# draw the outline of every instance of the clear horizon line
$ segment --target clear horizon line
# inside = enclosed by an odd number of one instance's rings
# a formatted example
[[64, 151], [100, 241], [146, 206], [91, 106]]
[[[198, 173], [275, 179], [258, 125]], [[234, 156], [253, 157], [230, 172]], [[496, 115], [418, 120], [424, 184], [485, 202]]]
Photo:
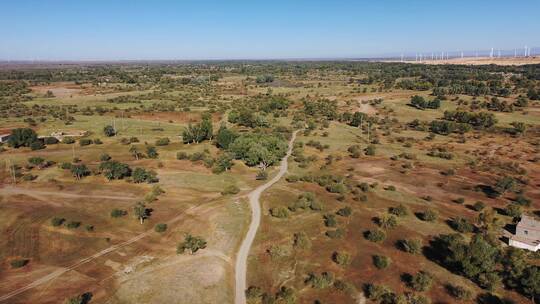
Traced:
[[[67, 59], [45, 59], [41, 58], [23, 59], [6, 59], [0, 58], [1, 63], [8, 63], [12, 62], [25, 63], [29, 62], [58, 63], [77, 63], [84, 62], [92, 63], [109, 62], [162, 62], [181, 61], [185, 62], [196, 61], [307, 61], [312, 60], [316, 61], [337, 60], [367, 60], [394, 59], [403, 56], [406, 58], [413, 58], [418, 55], [424, 55], [428, 58], [431, 53], [437, 55], [443, 53], [449, 55], [451, 59], [460, 57], [461, 52], [468, 55], [463, 58], [474, 58], [477, 53], [479, 57], [489, 57], [489, 53], [492, 49], [483, 49], [481, 50], [474, 50], [430, 51], [414, 52], [410, 51], [402, 52], [383, 53], [378, 55], [346, 56], [308, 56], [302, 57], [298, 56], [278, 57], [217, 57], [195, 58], [89, 58]], [[524, 47], [519, 48], [505, 49], [494, 49], [494, 54], [493, 58], [497, 58], [499, 50], [501, 53], [501, 57], [514, 57], [515, 51], [517, 51], [517, 57], [523, 57], [523, 51]], [[530, 56], [540, 55], [540, 47], [529, 47], [530, 52]]]

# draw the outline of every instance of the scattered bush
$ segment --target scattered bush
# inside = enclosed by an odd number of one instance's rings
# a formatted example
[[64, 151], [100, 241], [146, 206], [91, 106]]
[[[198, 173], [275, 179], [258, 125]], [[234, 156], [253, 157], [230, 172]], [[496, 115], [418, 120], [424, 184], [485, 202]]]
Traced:
[[468, 221], [464, 218], [460, 217], [455, 217], [457, 218], [453, 218], [450, 222], [450, 226], [457, 231], [463, 233], [469, 233], [474, 231], [474, 225], [473, 225]]
[[327, 214], [323, 216], [325, 226], [328, 227], [336, 227], [337, 225], [337, 223], [336, 218], [334, 214]]
[[38, 140], [36, 141], [31, 143], [30, 146], [31, 150], [35, 151], [36, 150], [40, 150], [45, 148], [45, 146], [43, 142]]
[[370, 241], [377, 243], [383, 242], [385, 240], [386, 236], [385, 232], [379, 229], [374, 229], [376, 230], [369, 230], [364, 233], [365, 238]]
[[351, 255], [346, 252], [336, 252], [338, 251], [334, 252], [332, 256], [332, 260], [337, 264], [341, 266], [346, 266], [350, 264], [351, 260]]
[[117, 209], [113, 209], [110, 214], [112, 216], [110, 217], [117, 218], [122, 217], [126, 215], [127, 215], [127, 211], [125, 210]]
[[21, 268], [27, 265], [29, 261], [28, 259], [15, 259], [10, 262], [11, 267], [14, 268]]
[[311, 241], [307, 234], [304, 232], [297, 232], [299, 233], [295, 233], [293, 237], [293, 246], [296, 248], [303, 249], [307, 249], [311, 248]]
[[105, 162], [111, 160], [111, 156], [110, 155], [106, 153], [102, 153], [100, 156], [100, 160], [101, 162]]
[[267, 171], [264, 171], [262, 170], [258, 172], [256, 176], [256, 180], [265, 180], [268, 178], [268, 174]]
[[108, 125], [104, 127], [103, 131], [104, 135], [108, 137], [112, 137], [112, 136], [116, 135], [116, 130], [110, 125]]
[[65, 219], [63, 218], [55, 217], [51, 219], [51, 225], [57, 227], [62, 225], [65, 221]]
[[374, 266], [378, 269], [382, 269], [386, 268], [390, 265], [391, 261], [391, 259], [385, 256], [378, 255], [374, 255], [373, 258], [373, 262]]
[[372, 156], [374, 156], [376, 152], [376, 147], [374, 145], [370, 145], [364, 150], [365, 154], [365, 155]]
[[223, 195], [230, 195], [237, 194], [241, 191], [240, 190], [237, 186], [233, 185], [229, 185], [225, 187], [225, 189], [220, 193]]
[[157, 177], [157, 173], [155, 171], [151, 170], [146, 170], [142, 168], [135, 168], [132, 174], [132, 178], [133, 182], [138, 183], [146, 182], [147, 183], [155, 183], [159, 181]]
[[424, 221], [430, 222], [434, 222], [438, 217], [438, 216], [437, 212], [436, 212], [431, 209], [428, 209], [421, 213], [419, 213], [419, 218]]
[[177, 246], [177, 252], [178, 254], [182, 254], [186, 252], [193, 254], [202, 249], [206, 248], [207, 244], [207, 243], [203, 238], [199, 237], [195, 237], [189, 234], [185, 237], [184, 241]]
[[317, 274], [311, 273], [306, 281], [306, 284], [311, 286], [312, 288], [321, 289], [329, 287], [333, 285], [335, 278], [333, 273], [329, 272], [324, 272], [319, 275]]
[[288, 218], [289, 216], [289, 211], [287, 208], [283, 207], [274, 207], [270, 209], [270, 212], [271, 216], [278, 218]]
[[156, 224], [154, 230], [159, 233], [162, 233], [166, 231], [168, 227], [168, 225], [164, 223], [158, 223], [160, 224]]
[[337, 211], [336, 214], [341, 215], [339, 216], [347, 217], [351, 215], [352, 211], [352, 209], [351, 208], [347, 206], [347, 207], [342, 208]]
[[409, 209], [405, 206], [402, 204], [401, 204], [396, 207], [390, 207], [389, 209], [389, 213], [395, 215], [399, 217], [401, 217], [405, 216], [409, 214]]
[[81, 223], [82, 222], [76, 221], [71, 221], [66, 224], [66, 227], [70, 229], [75, 229], [80, 227]]
[[404, 251], [408, 253], [415, 254], [417, 254], [421, 252], [422, 248], [422, 241], [419, 239], [407, 239], [403, 240], [400, 240], [398, 243], [399, 247]]
[[343, 229], [339, 228], [335, 230], [330, 230], [325, 233], [329, 238], [334, 239], [340, 239], [344, 237], [345, 232]]
[[159, 154], [154, 146], [147, 146], [146, 149], [146, 153], [147, 157], [151, 159], [155, 159], [158, 158]]
[[65, 137], [62, 139], [62, 143], [65, 144], [71, 144], [75, 143], [75, 139], [72, 137]]
[[447, 285], [446, 288], [449, 294], [453, 297], [458, 300], [464, 301], [468, 301], [472, 299], [472, 292], [468, 289], [461, 286], [455, 285]]
[[398, 226], [397, 218], [393, 215], [392, 215], [385, 214], [377, 218], [377, 223], [381, 228], [386, 229], [392, 229]]
[[409, 287], [416, 291], [423, 292], [428, 291], [431, 287], [433, 282], [433, 278], [431, 274], [427, 272], [421, 271], [415, 275], [411, 276], [408, 282]]
[[169, 145], [170, 141], [169, 138], [165, 137], [166, 138], [160, 138], [156, 140], [155, 145], [158, 146], [164, 146]]
[[483, 202], [479, 201], [477, 201], [473, 206], [472, 204], [472, 209], [476, 211], [481, 211], [485, 208], [485, 204]]
[[383, 303], [391, 303], [393, 302], [394, 294], [388, 287], [381, 285], [375, 285], [371, 283], [369, 283], [364, 286], [364, 292], [368, 299], [374, 301]]
[[185, 152], [181, 151], [176, 153], [176, 159], [180, 160], [184, 160], [189, 159], [189, 155]]
[[90, 139], [86, 138], [81, 138], [79, 141], [79, 145], [82, 146], [86, 146], [91, 144], [94, 142]]
[[131, 169], [127, 164], [118, 162], [119, 161], [109, 160], [111, 161], [102, 162], [99, 167], [100, 170], [108, 180], [112, 180], [123, 179], [123, 178], [131, 176], [132, 171]]

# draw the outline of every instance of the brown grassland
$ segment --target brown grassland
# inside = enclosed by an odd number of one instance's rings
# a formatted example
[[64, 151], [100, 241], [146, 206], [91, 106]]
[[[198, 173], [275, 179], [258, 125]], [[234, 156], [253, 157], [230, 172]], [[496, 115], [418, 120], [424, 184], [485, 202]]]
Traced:
[[[220, 158], [230, 152], [218, 147], [218, 130], [222, 125], [242, 136], [249, 134], [284, 134], [283, 143], [294, 129], [300, 129], [287, 175], [261, 195], [262, 220], [248, 259], [248, 286], [257, 287], [262, 294], [248, 297], [248, 303], [351, 303], [380, 302], [366, 292], [366, 284], [384, 285], [395, 295], [414, 293], [430, 299], [432, 303], [504, 303], [480, 301], [483, 294], [518, 303], [530, 303], [530, 295], [501, 281], [489, 290], [430, 256], [431, 243], [440, 235], [456, 233], [451, 221], [461, 216], [475, 226], [475, 230], [461, 233], [468, 242], [483, 228], [478, 218], [486, 210], [495, 210], [495, 217], [504, 225], [488, 233], [498, 239], [497, 248], [504, 252], [514, 219], [505, 209], [523, 194], [531, 203], [520, 207], [521, 212], [540, 217], [540, 101], [528, 97], [528, 104], [510, 111], [478, 110], [471, 105], [488, 103], [495, 97], [509, 105], [528, 93], [509, 75], [516, 72], [501, 71], [500, 85], [512, 89], [501, 97], [491, 92], [474, 96], [465, 92], [447, 92], [438, 108], [421, 110], [410, 105], [414, 94], [432, 101], [434, 87], [425, 90], [398, 87], [399, 81], [425, 79], [420, 75], [424, 66], [394, 63], [359, 63], [359, 71], [349, 70], [349, 63], [231, 63], [188, 66], [111, 66], [111, 76], [96, 75], [93, 79], [42, 79], [37, 68], [14, 67], [12, 71], [23, 71], [28, 91], [2, 94], [1, 134], [17, 128], [30, 128], [43, 137], [57, 131], [87, 130], [86, 139], [100, 139], [103, 144], [58, 143], [39, 148], [0, 146], [0, 303], [60, 303], [74, 296], [91, 293], [90, 303], [234, 303], [234, 269], [236, 253], [249, 226], [250, 210], [245, 195], [264, 182], [257, 164], [249, 166], [247, 158], [236, 157], [230, 170], [218, 173], [214, 170]], [[445, 111], [491, 112], [497, 121], [494, 127], [459, 133], [430, 135], [429, 121], [443, 121]], [[160, 181], [135, 183], [132, 177], [109, 181], [101, 167], [103, 153], [133, 169], [140, 168], [154, 172]], [[408, 215], [397, 216], [395, 227], [383, 227], [386, 238], [378, 243], [368, 240], [365, 232], [379, 228], [381, 219], [397, 206], [404, 205]], [[540, 63], [537, 57], [525, 62], [513, 59], [493, 60], [482, 59], [450, 60], [443, 65], [517, 65]], [[204, 123], [205, 112], [214, 128], [211, 138], [187, 144], [184, 129]], [[203, 238], [207, 245], [193, 254], [177, 254], [177, 246], [188, 234]], [[426, 291], [415, 291], [406, 281], [420, 270], [431, 274], [432, 283]], [[309, 115], [305, 101], [334, 103], [335, 116], [328, 118], [322, 106]], [[495, 196], [489, 195], [499, 180], [511, 175], [516, 187]], [[90, 173], [79, 180], [69, 170], [62, 169], [62, 163], [85, 164]], [[290, 207], [304, 194], [311, 193], [320, 208], [295, 208]], [[251, 113], [263, 120], [257, 127], [231, 118], [235, 113]], [[401, 249], [400, 240], [420, 239], [420, 251], [412, 254]], [[472, 297], [458, 301], [448, 290], [449, 285], [466, 287]], [[315, 286], [312, 275], [332, 272], [332, 282], [327, 286]], [[366, 113], [364, 124], [359, 127], [342, 117], [344, 113]], [[288, 100], [286, 108], [267, 111], [263, 108], [271, 98]], [[141, 225], [132, 207], [143, 200], [149, 214]], [[391, 261], [388, 267], [380, 270], [373, 263], [374, 256], [386, 256]], [[40, 157], [53, 163], [42, 168], [28, 164], [30, 157]], [[0, 83], [14, 83], [10, 68], [2, 67]], [[276, 295], [282, 287], [292, 288], [295, 297], [284, 299]], [[294, 242], [296, 233], [306, 234], [309, 245], [302, 247]], [[540, 266], [539, 254], [527, 254], [528, 266]], [[421, 220], [426, 209], [438, 214], [434, 221]], [[316, 183], [322, 175], [340, 179], [328, 184]], [[115, 126], [116, 136], [104, 136], [104, 126]], [[511, 133], [517, 122], [527, 127], [523, 134]], [[147, 146], [155, 146], [159, 155], [156, 159], [147, 155]], [[410, 126], [415, 119], [428, 124], [424, 130]], [[348, 261], [339, 265], [335, 253], [346, 253]], [[540, 90], [540, 78], [529, 78], [529, 85]], [[125, 216], [111, 217], [113, 209], [128, 211]], [[134, 147], [147, 156], [135, 157], [129, 147]], [[156, 232], [155, 226], [166, 222], [166, 232]], [[257, 76], [272, 74], [274, 79], [261, 82]], [[333, 215], [335, 224], [325, 224], [325, 215]], [[388, 86], [384, 74], [397, 73]], [[284, 217], [275, 216], [276, 207], [287, 211]], [[486, 206], [483, 211], [473, 209], [479, 200]], [[270, 177], [277, 172], [274, 165], [265, 170]], [[448, 158], [433, 156], [433, 151], [450, 154]], [[500, 73], [481, 66], [485, 74], [494, 75]], [[146, 68], [161, 76], [150, 80]], [[157, 139], [168, 137], [169, 143], [158, 146]], [[234, 193], [221, 193], [232, 185], [238, 188]], [[327, 231], [341, 230], [338, 237], [330, 237]], [[329, 190], [334, 182], [344, 189], [337, 191]], [[361, 154], [354, 156], [351, 147], [357, 145]], [[120, 80], [113, 77], [121, 72], [128, 76]], [[344, 207], [351, 211], [346, 215], [337, 214]], [[21, 267], [12, 266], [20, 259], [25, 261]], [[65, 219], [56, 227], [53, 218]], [[164, 192], [153, 196], [157, 186]], [[190, 160], [192, 154], [205, 156]], [[176, 157], [180, 151], [189, 157]], [[365, 151], [373, 146], [373, 155]], [[216, 79], [206, 79], [212, 72]]]

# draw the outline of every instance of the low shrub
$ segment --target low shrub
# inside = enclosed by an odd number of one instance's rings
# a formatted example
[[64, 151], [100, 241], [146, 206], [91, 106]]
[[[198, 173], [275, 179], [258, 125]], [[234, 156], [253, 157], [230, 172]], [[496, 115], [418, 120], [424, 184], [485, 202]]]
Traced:
[[166, 231], [168, 227], [168, 225], [164, 223], [158, 223], [160, 224], [156, 224], [154, 230], [159, 233], [162, 233]]

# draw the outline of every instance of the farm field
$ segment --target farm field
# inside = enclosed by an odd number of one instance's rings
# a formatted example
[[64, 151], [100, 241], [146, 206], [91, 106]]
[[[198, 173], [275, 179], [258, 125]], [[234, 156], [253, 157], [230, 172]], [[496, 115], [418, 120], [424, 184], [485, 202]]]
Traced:
[[246, 303], [529, 303], [540, 300], [540, 254], [507, 246], [516, 226], [524, 214], [540, 221], [540, 65], [535, 61], [498, 65], [464, 62], [433, 65], [391, 62], [333, 61], [215, 61], [170, 63], [85, 63], [54, 66], [0, 65], [0, 303], [225, 303], [237, 303], [235, 268], [238, 252], [250, 226], [252, 210], [248, 202], [252, 192], [276, 176], [290, 141], [293, 148], [285, 175], [260, 195], [261, 220], [247, 258]]

